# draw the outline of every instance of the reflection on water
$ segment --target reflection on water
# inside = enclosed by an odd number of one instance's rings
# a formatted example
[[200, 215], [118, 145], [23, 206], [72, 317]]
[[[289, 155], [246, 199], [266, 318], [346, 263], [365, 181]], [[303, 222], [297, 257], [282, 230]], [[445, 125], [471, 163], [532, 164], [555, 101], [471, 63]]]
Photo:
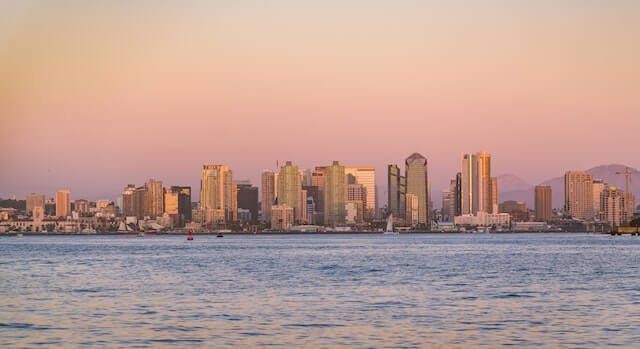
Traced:
[[558, 347], [633, 346], [640, 342], [640, 238], [571, 234], [539, 235], [401, 235], [397, 237], [367, 235], [257, 236], [196, 237], [195, 242], [187, 242], [184, 237], [103, 237], [99, 236], [0, 238], [0, 346], [23, 347], [89, 346], [110, 347], [221, 347], [225, 346], [356, 347], [495, 346], [501, 345]]

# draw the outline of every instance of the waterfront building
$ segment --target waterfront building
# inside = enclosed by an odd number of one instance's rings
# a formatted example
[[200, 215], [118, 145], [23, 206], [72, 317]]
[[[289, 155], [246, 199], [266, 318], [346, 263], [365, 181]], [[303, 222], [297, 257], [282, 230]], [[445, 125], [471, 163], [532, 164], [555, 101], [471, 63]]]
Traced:
[[294, 212], [294, 218], [296, 222], [301, 222], [304, 214], [300, 200], [301, 199], [302, 181], [302, 176], [297, 166], [294, 166], [291, 161], [287, 161], [284, 166], [281, 167], [278, 179], [278, 205], [286, 205], [293, 208]]
[[375, 177], [375, 167], [345, 167], [345, 174], [355, 176], [355, 184], [361, 184], [365, 189], [366, 198], [362, 199], [364, 206], [364, 219], [369, 221], [375, 218], [375, 198], [376, 194]]
[[274, 172], [269, 170], [264, 170], [262, 173], [261, 184], [262, 182], [262, 199], [261, 204], [262, 214], [262, 218], [264, 222], [271, 222], [271, 208], [274, 204], [275, 196], [275, 179]]
[[509, 200], [504, 202], [499, 205], [499, 213], [506, 213], [510, 215], [512, 222], [525, 222], [529, 221], [529, 212], [525, 202]]
[[623, 193], [625, 203], [624, 207], [626, 220], [625, 223], [627, 223], [634, 218], [635, 214], [635, 212], [636, 202], [634, 194], [630, 192], [624, 192], [624, 195]]
[[244, 223], [248, 223], [252, 222], [253, 218], [250, 210], [242, 208], [239, 206], [237, 210], [237, 217], [239, 222]]
[[345, 200], [346, 196], [345, 191], [345, 167], [340, 165], [338, 161], [333, 161], [333, 164], [327, 168], [326, 172], [324, 194], [324, 223], [328, 226], [337, 226], [345, 224]]
[[294, 223], [294, 208], [287, 205], [274, 205], [271, 210], [272, 214], [271, 225], [272, 230], [287, 231]]
[[477, 226], [488, 227], [495, 226], [500, 227], [505, 227], [509, 226], [511, 216], [507, 213], [488, 213], [480, 211], [475, 215], [466, 215], [458, 216], [454, 217], [454, 224], [457, 226]]
[[[201, 184], [200, 207], [205, 213], [205, 219], [212, 219], [212, 221], [207, 220], [207, 223], [223, 224], [233, 220], [237, 217], [237, 197], [237, 193], [234, 188], [232, 171], [226, 165], [210, 164], [203, 165]], [[220, 219], [221, 215], [224, 218]]]
[[543, 222], [550, 222], [552, 219], [552, 190], [551, 186], [547, 185], [539, 185], [535, 187], [535, 217], [536, 221]]
[[351, 225], [361, 224], [364, 220], [364, 203], [360, 200], [346, 200], [345, 203], [345, 218], [346, 224]]
[[71, 215], [71, 199], [69, 190], [58, 190], [56, 193], [56, 217], [66, 217]]
[[145, 216], [148, 216], [152, 218], [161, 217], [164, 212], [164, 190], [162, 181], [158, 181], [152, 178], [148, 180], [145, 184], [146, 189], [145, 206]]
[[249, 210], [251, 217], [249, 221], [255, 224], [258, 220], [258, 188], [254, 186], [253, 187], [249, 181], [245, 181], [241, 182], [237, 182], [237, 205], [238, 209], [244, 209]]
[[592, 220], [594, 211], [593, 208], [593, 180], [592, 175], [581, 171], [567, 171], [564, 176], [565, 188], [565, 210], [571, 217], [582, 220]]
[[603, 191], [607, 185], [602, 179], [593, 179], [593, 213], [595, 218], [600, 217], [601, 211], [601, 195]]
[[32, 194], [27, 195], [26, 198], [26, 213], [28, 214], [32, 214], [35, 207], [40, 207], [44, 208], [45, 206], [45, 196], [40, 194], [30, 193]]
[[[87, 200], [82, 199], [78, 200], [73, 201], [73, 211], [74, 211], [80, 214], [85, 214], [89, 212], [89, 201]], [[103, 204], [100, 207], [98, 204], [99, 202], [96, 203], [96, 208], [104, 208], [107, 206]], [[108, 205], [109, 201], [107, 201]]]
[[613, 226], [618, 227], [625, 225], [630, 219], [625, 209], [625, 200], [626, 196], [624, 191], [620, 190], [614, 186], [607, 186], [602, 190], [600, 205], [601, 219], [607, 222]]
[[405, 160], [406, 194], [412, 194], [416, 196], [418, 201], [417, 205], [418, 213], [418, 224], [424, 224], [426, 225], [430, 223], [429, 214], [429, 200], [430, 200], [428, 191], [429, 187], [428, 180], [428, 176], [427, 159], [419, 153], [414, 153]]

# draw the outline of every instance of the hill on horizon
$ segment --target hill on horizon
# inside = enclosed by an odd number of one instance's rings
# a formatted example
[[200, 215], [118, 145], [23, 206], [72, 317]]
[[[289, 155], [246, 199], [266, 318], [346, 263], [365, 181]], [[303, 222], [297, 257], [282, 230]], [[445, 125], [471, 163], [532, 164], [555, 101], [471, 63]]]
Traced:
[[[533, 209], [535, 204], [534, 191], [536, 185], [531, 185], [517, 176], [512, 174], [505, 174], [498, 177], [499, 197], [500, 202], [511, 200], [526, 202], [528, 208]], [[625, 186], [625, 175], [616, 175], [616, 172], [621, 172], [628, 168], [638, 171], [628, 166], [617, 164], [610, 164], [608, 165], [602, 165], [591, 168], [585, 171], [586, 172], [593, 175], [594, 179], [602, 179], [606, 184], [616, 186], [624, 190]], [[539, 184], [546, 185], [552, 186], [552, 202], [554, 208], [562, 208], [564, 205], [564, 176], [559, 176], [545, 181]], [[630, 187], [636, 198], [636, 205], [640, 194], [640, 174], [635, 174], [630, 176]]]

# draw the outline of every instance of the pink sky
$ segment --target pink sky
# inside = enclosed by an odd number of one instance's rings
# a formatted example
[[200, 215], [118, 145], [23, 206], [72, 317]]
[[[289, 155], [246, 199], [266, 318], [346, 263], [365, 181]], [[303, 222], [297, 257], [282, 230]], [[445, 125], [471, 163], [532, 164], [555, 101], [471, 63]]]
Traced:
[[193, 1], [159, 6], [153, 1], [99, 5], [78, 1], [46, 2], [30, 1], [0, 5], [0, 140], [3, 157], [0, 169], [0, 196], [23, 195], [31, 191], [52, 195], [57, 188], [70, 188], [73, 198], [115, 199], [127, 183], [141, 184], [152, 176], [170, 185], [191, 185], [197, 193], [201, 164], [212, 162], [230, 165], [236, 178], [258, 182], [261, 169], [274, 167], [276, 160], [291, 160], [303, 168], [339, 161], [347, 165], [376, 165], [381, 206], [386, 202], [386, 164], [402, 164], [405, 157], [416, 151], [428, 157], [434, 193], [439, 192], [460, 168], [460, 153], [487, 150], [493, 155], [493, 174], [513, 173], [534, 184], [572, 169], [585, 169], [599, 164], [620, 163], [639, 168], [640, 94], [640, 3], [631, 1], [451, 1], [449, 6], [423, 1], [354, 1], [350, 2], [240, 1]]

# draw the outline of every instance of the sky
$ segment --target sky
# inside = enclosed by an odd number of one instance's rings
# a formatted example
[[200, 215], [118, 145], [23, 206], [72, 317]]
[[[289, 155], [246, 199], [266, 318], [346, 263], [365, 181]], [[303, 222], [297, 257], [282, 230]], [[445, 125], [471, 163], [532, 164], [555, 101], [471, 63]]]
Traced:
[[381, 207], [386, 201], [386, 164], [400, 164], [415, 151], [427, 156], [434, 195], [440, 192], [460, 169], [461, 153], [485, 150], [492, 154], [493, 175], [515, 174], [533, 185], [566, 172], [614, 162], [640, 168], [638, 135], [640, 128], [640, 1], [553, 0], [395, 1], [369, 0], [333, 1], [236, 0], [230, 1], [40, 1], [0, 1], [0, 198], [34, 192], [53, 196], [56, 189], [71, 189], [73, 199], [115, 199], [128, 183], [140, 185], [149, 178], [162, 179], [166, 185], [192, 185], [197, 198], [201, 165], [209, 162], [230, 165], [236, 179], [249, 179], [258, 185], [261, 171], [288, 159], [303, 168], [329, 164], [335, 159], [346, 165], [376, 166]]

